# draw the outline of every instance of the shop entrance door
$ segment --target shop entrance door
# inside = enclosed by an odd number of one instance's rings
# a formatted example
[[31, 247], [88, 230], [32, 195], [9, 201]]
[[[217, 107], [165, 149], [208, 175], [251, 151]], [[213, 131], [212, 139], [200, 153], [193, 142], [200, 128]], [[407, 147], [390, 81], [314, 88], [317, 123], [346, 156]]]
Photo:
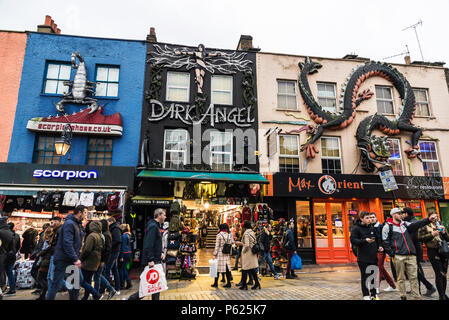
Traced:
[[350, 247], [348, 233], [347, 219], [344, 219], [345, 206], [343, 202], [314, 202], [314, 219], [316, 238], [316, 259], [318, 264], [333, 263], [346, 263], [350, 262], [350, 257], [349, 253]]

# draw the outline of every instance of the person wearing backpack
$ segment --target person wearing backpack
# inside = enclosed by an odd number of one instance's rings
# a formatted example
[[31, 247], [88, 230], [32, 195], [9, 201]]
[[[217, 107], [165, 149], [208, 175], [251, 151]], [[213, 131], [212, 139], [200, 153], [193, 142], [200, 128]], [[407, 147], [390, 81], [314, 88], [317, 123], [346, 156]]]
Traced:
[[232, 248], [232, 244], [234, 244], [232, 233], [229, 233], [229, 228], [227, 224], [221, 224], [219, 227], [220, 230], [216, 237], [216, 243], [214, 251], [214, 259], [218, 259], [217, 268], [217, 277], [215, 277], [215, 280], [211, 287], [218, 288], [218, 284], [219, 274], [226, 274], [227, 283], [223, 286], [226, 288], [231, 288], [231, 264], [230, 260]]
[[288, 224], [287, 226], [287, 230], [285, 232], [283, 236], [282, 242], [283, 248], [285, 248], [287, 256], [287, 262], [286, 279], [292, 279], [297, 278], [297, 277], [294, 272], [295, 271], [291, 269], [291, 259], [296, 252], [297, 254], [297, 250], [296, 243], [294, 237], [294, 228], [295, 224], [293, 219], [291, 219]]
[[355, 225], [351, 233], [350, 240], [352, 246], [356, 252], [357, 260], [361, 275], [361, 287], [364, 300], [378, 300], [376, 292], [376, 281], [368, 288], [367, 283], [367, 279], [373, 272], [377, 272], [377, 254], [379, 247], [378, 243], [380, 239], [376, 236], [376, 230], [372, 224], [371, 225], [372, 214], [366, 211], [362, 211], [360, 214], [360, 218], [356, 221]]
[[398, 278], [398, 284], [401, 300], [407, 300], [405, 281], [405, 274], [407, 274], [410, 284], [412, 295], [415, 299], [421, 299], [419, 291], [416, 257], [416, 250], [413, 243], [412, 234], [417, 230], [437, 220], [437, 215], [434, 213], [427, 218], [413, 223], [407, 222], [402, 220], [402, 210], [398, 208], [393, 208], [390, 212], [392, 218], [388, 219], [382, 230], [382, 237], [383, 247], [386, 252], [392, 259], [396, 269]]
[[[5, 261], [8, 257], [8, 253], [13, 249], [14, 245], [13, 233], [12, 233], [7, 224], [7, 217], [0, 217], [0, 243], [1, 241], [0, 248], [0, 277], [4, 278], [2, 275], [5, 271]], [[2, 299], [3, 295], [2, 289], [3, 283], [0, 283], [0, 299]]]

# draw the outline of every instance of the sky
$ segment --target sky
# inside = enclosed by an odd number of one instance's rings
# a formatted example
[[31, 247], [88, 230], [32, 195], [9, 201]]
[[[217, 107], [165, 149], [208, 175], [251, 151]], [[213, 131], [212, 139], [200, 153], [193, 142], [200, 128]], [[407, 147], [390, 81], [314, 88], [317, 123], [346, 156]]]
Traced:
[[[38, 0], [0, 0], [0, 30], [37, 31], [37, 26], [44, 23], [45, 15], [50, 15], [61, 30], [62, 34], [111, 38], [145, 40], [151, 26], [155, 28], [158, 41], [162, 42], [195, 46], [202, 43], [208, 48], [236, 49], [240, 35], [252, 35], [253, 45], [265, 52], [270, 52], [336, 58], [352, 53], [378, 61], [386, 61], [392, 63], [403, 63], [403, 53], [409, 50], [412, 61], [448, 62], [445, 67], [449, 67], [449, 26], [447, 22], [449, 15], [449, 0], [443, 0], [378, 0], [374, 1], [354, 0], [317, 0], [311, 1], [295, 0], [219, 0], [129, 0], [125, 1], [111, 0], [78, 0], [74, 1]], [[414, 29], [402, 30], [421, 21], [416, 28], [422, 51], [421, 55]]]

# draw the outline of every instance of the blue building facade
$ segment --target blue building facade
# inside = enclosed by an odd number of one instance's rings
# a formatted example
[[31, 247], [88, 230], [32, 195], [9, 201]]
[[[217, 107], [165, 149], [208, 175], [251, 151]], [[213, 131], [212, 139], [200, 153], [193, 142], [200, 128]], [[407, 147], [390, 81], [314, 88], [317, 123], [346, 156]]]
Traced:
[[[140, 131], [144, 85], [146, 50], [146, 43], [142, 41], [108, 39], [30, 32], [28, 37], [13, 131], [9, 153], [8, 162], [18, 163], [63, 164], [105, 166], [136, 166], [138, 162]], [[64, 81], [73, 81], [77, 70], [71, 64], [72, 52], [80, 52], [87, 71], [87, 80], [98, 84], [91, 97], [96, 99], [101, 111], [96, 113], [96, 117], [121, 119], [122, 134], [109, 135], [95, 132], [104, 130], [104, 125], [98, 126], [103, 128], [80, 128], [74, 130], [71, 148], [71, 160], [66, 156], [57, 157], [51, 151], [55, 141], [61, 136], [61, 131], [47, 132], [30, 129], [29, 124], [30, 119], [47, 118], [51, 119], [61, 115], [54, 106], [63, 98], [62, 93], [70, 89], [64, 85]], [[75, 129], [76, 114], [80, 115], [89, 105], [69, 103], [63, 105], [71, 124]], [[76, 59], [77, 65], [82, 62]]]

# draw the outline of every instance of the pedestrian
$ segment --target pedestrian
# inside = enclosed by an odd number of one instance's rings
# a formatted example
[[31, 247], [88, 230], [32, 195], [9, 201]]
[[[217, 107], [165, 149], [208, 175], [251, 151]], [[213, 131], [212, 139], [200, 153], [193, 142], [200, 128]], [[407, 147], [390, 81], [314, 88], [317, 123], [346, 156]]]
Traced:
[[243, 231], [242, 242], [239, 244], [242, 245], [242, 281], [241, 279], [242, 285], [239, 289], [242, 290], [248, 290], [246, 281], [249, 273], [251, 274], [255, 284], [251, 289], [253, 290], [261, 288], [257, 274], [258, 261], [257, 252], [256, 254], [252, 252], [253, 246], [257, 243], [256, 236], [254, 232], [251, 227], [251, 221], [245, 221], [243, 225], [244, 233]]
[[[242, 247], [241, 246], [237, 246], [235, 260], [234, 268], [231, 270], [237, 271], [238, 269], [239, 264], [239, 260], [241, 256], [241, 251]], [[241, 242], [242, 238], [243, 232], [239, 231], [236, 231], [237, 236], [236, 237], [236, 242]]]
[[376, 213], [371, 214], [372, 219], [371, 223], [376, 231], [376, 236], [379, 241], [379, 249], [377, 253], [377, 261], [378, 271], [377, 286], [376, 293], [378, 294], [380, 291], [380, 284], [383, 279], [387, 281], [388, 287], [383, 291], [388, 292], [398, 291], [395, 283], [393, 279], [389, 274], [384, 265], [386, 254], [384, 249], [382, 246], [382, 229], [385, 224], [380, 224], [377, 220]]
[[[79, 275], [81, 281], [81, 274], [80, 270], [81, 266], [81, 262], [79, 258], [79, 254], [81, 247], [83, 237], [82, 222], [87, 214], [87, 207], [80, 205], [74, 208], [74, 213], [68, 215], [59, 231], [58, 241], [57, 242], [54, 255], [54, 264], [53, 279], [48, 284], [48, 291], [46, 296], [46, 300], [54, 300], [61, 283], [68, 271], [68, 267], [72, 267], [71, 269], [74, 270], [75, 276]], [[80, 288], [74, 285], [69, 291], [70, 300], [78, 300], [79, 292]], [[74, 265], [77, 269], [73, 269]]]
[[[231, 265], [230, 260], [233, 243], [234, 245], [234, 240], [231, 233], [229, 233], [229, 227], [226, 223], [219, 225], [219, 232], [216, 237], [216, 242], [214, 251], [213, 255], [215, 260], [217, 258], [217, 275], [214, 282], [211, 286], [217, 288], [218, 288], [218, 284], [219, 274], [221, 273], [222, 275], [226, 274], [227, 283], [223, 286], [226, 288], [231, 288]], [[225, 247], [226, 252], [223, 252]]]
[[112, 240], [111, 245], [111, 253], [109, 259], [106, 264], [104, 270], [104, 275], [107, 280], [111, 283], [110, 277], [111, 271], [114, 278], [114, 286], [116, 293], [116, 295], [120, 295], [120, 278], [118, 268], [118, 260], [120, 253], [122, 238], [121, 230], [116, 221], [114, 217], [109, 217], [111, 218], [107, 219]]
[[292, 279], [297, 278], [297, 277], [294, 272], [295, 271], [291, 269], [291, 259], [296, 252], [297, 254], [297, 250], [296, 243], [294, 237], [294, 221], [292, 218], [287, 225], [287, 229], [284, 234], [283, 243], [282, 243], [284, 248], [285, 248], [287, 256], [287, 263], [286, 278], [288, 279]]
[[427, 218], [413, 223], [407, 222], [402, 220], [402, 210], [398, 208], [393, 208], [390, 212], [391, 218], [387, 219], [387, 223], [382, 230], [382, 235], [383, 247], [386, 252], [392, 259], [397, 272], [398, 284], [401, 300], [407, 300], [405, 282], [405, 274], [407, 274], [410, 284], [412, 295], [415, 299], [420, 299], [418, 284], [418, 275], [416, 259], [416, 250], [412, 238], [412, 234], [417, 230], [437, 220], [437, 215], [434, 213]]
[[[448, 259], [448, 255], [441, 254], [440, 249], [443, 239], [449, 242], [449, 236], [445, 227], [440, 224], [438, 220], [437, 220], [424, 227], [419, 229], [418, 235], [418, 239], [426, 245], [427, 249], [427, 255], [430, 261], [435, 274], [435, 281], [439, 296], [439, 300], [449, 300], [449, 298], [446, 294], [447, 281]], [[434, 210], [429, 210], [429, 214], [433, 214]]]
[[[118, 266], [119, 270], [120, 280], [120, 285], [121, 289], [125, 289], [127, 290], [132, 287], [130, 278], [127, 269], [127, 265], [130, 259], [132, 253], [131, 248], [131, 239], [130, 226], [127, 224], [122, 224], [121, 226], [122, 236], [122, 240]], [[124, 285], [126, 281], [126, 286]]]
[[81, 250], [80, 259], [82, 264], [81, 267], [82, 276], [83, 280], [81, 285], [85, 290], [82, 300], [88, 300], [90, 293], [94, 300], [99, 300], [103, 297], [91, 285], [93, 276], [98, 269], [100, 265], [103, 248], [103, 243], [101, 231], [102, 231], [102, 224], [98, 221], [91, 221], [86, 226], [86, 235], [83, 246]]
[[[422, 244], [418, 238], [418, 229], [412, 233], [412, 240], [416, 250], [417, 269], [418, 273], [419, 290], [421, 294], [421, 288], [420, 284], [423, 283], [427, 290], [423, 295], [429, 297], [438, 290], [426, 279], [423, 269], [420, 262], [423, 262], [423, 251]], [[403, 219], [404, 221], [412, 223], [419, 221], [415, 218], [413, 209], [409, 207], [405, 207], [402, 209], [404, 214]]]
[[262, 248], [261, 247], [261, 252], [259, 260], [259, 267], [261, 263], [261, 262], [266, 261], [273, 275], [275, 280], [276, 280], [282, 277], [282, 275], [276, 272], [276, 271], [273, 264], [272, 257], [271, 246], [271, 242], [273, 238], [272, 230], [272, 226], [271, 224], [267, 224], [262, 230], [259, 243], [261, 244]]
[[47, 279], [51, 256], [52, 256], [53, 252], [50, 242], [54, 234], [54, 230], [50, 227], [45, 229], [44, 234], [41, 238], [43, 242], [41, 251], [37, 254], [37, 262], [35, 262], [39, 267], [37, 277], [37, 281], [40, 285], [41, 289], [39, 297], [35, 300], [45, 300], [45, 296], [47, 292], [48, 288], [48, 283]]
[[[157, 264], [161, 264], [165, 257], [162, 250], [162, 240], [161, 229], [164, 222], [166, 218], [166, 214], [165, 210], [161, 208], [157, 208], [154, 212], [154, 219], [151, 219], [147, 224], [143, 242], [143, 247], [141, 259], [142, 266], [147, 266], [151, 268]], [[139, 291], [138, 291], [125, 300], [140, 300]], [[152, 300], [160, 300], [160, 293], [152, 294]], [[170, 225], [171, 228], [171, 222]]]
[[33, 253], [37, 245], [37, 242], [38, 232], [36, 229], [32, 228], [28, 228], [22, 235], [23, 240], [20, 252], [24, 254], [24, 259], [26, 260], [30, 258], [32, 253]]
[[13, 235], [13, 250], [8, 253], [5, 262], [5, 268], [8, 279], [9, 290], [3, 296], [16, 296], [15, 285], [16, 280], [13, 269], [16, 261], [17, 255], [20, 249], [21, 242], [20, 237], [14, 230], [14, 223], [10, 222], [8, 226]]
[[107, 300], [111, 299], [116, 294], [116, 290], [113, 288], [108, 280], [104, 275], [105, 263], [109, 260], [111, 253], [112, 240], [112, 236], [109, 230], [109, 224], [107, 220], [103, 219], [100, 222], [102, 226], [102, 234], [104, 238], [104, 245], [101, 257], [100, 265], [94, 276], [94, 287], [102, 296], [107, 288], [108, 293]]
[[355, 222], [355, 225], [351, 232], [350, 241], [357, 253], [357, 261], [361, 275], [361, 287], [364, 300], [379, 300], [376, 291], [376, 280], [372, 283], [368, 283], [367, 278], [373, 273], [377, 273], [377, 253], [379, 248], [378, 244], [380, 240], [376, 235], [376, 230], [372, 224], [372, 214], [366, 211], [362, 211], [360, 214], [360, 218]]
[[5, 276], [4, 278], [5, 270], [5, 260], [7, 260], [8, 254], [12, 250], [14, 250], [14, 239], [13, 234], [10, 229], [7, 223], [7, 217], [0, 217], [0, 243], [1, 241], [0, 248], [0, 277], [3, 278], [0, 284], [0, 301], [3, 296], [2, 287], [4, 286]]

